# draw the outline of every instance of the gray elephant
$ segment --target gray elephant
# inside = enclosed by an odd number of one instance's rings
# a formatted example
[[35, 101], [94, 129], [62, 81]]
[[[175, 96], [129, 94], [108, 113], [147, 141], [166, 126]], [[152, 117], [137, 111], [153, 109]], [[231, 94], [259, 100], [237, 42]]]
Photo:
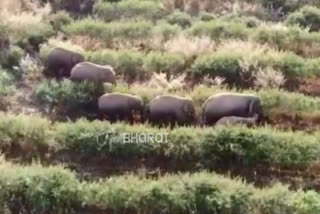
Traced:
[[257, 121], [262, 120], [263, 112], [260, 99], [256, 95], [233, 93], [221, 93], [212, 96], [208, 98], [206, 102], [203, 104], [202, 121], [204, 125], [213, 125], [219, 120], [224, 117], [232, 116], [241, 117], [251, 117], [255, 114], [259, 115]]
[[142, 120], [143, 110], [143, 103], [140, 97], [134, 95], [119, 93], [107, 93], [100, 97], [98, 101], [98, 106], [100, 117], [101, 119], [105, 119], [111, 122], [122, 121], [128, 121], [132, 124], [135, 122]]
[[69, 78], [72, 68], [79, 63], [84, 61], [85, 60], [83, 56], [81, 54], [74, 52], [61, 48], [54, 48], [49, 54], [47, 58], [46, 67], [44, 71], [44, 75], [48, 77], [53, 77], [59, 79], [65, 77]]
[[217, 121], [215, 125], [241, 125], [239, 124], [245, 125], [249, 127], [250, 127], [254, 126], [257, 122], [259, 118], [259, 115], [255, 113], [253, 117], [246, 117], [228, 116], [224, 117]]
[[145, 116], [151, 124], [156, 125], [169, 125], [173, 126], [177, 124], [178, 125], [188, 125], [192, 124], [196, 121], [196, 117], [194, 105], [191, 99], [176, 96], [166, 95], [162, 95], [164, 96], [159, 96], [153, 99], [145, 109]]
[[79, 63], [72, 69], [70, 77], [70, 80], [75, 81], [85, 81], [85, 80], [103, 83], [111, 83], [116, 85], [116, 75], [113, 68], [112, 67], [108, 65], [104, 66], [95, 64], [88, 62], [83, 62]]

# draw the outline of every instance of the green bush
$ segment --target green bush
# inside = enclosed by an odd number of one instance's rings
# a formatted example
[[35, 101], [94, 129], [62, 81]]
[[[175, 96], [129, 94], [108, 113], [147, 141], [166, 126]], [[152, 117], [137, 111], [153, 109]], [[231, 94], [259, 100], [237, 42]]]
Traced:
[[241, 82], [241, 78], [240, 73], [242, 70], [240, 65], [241, 55], [231, 53], [217, 52], [212, 54], [198, 57], [192, 65], [191, 68], [191, 72], [197, 75], [209, 75], [213, 77], [216, 76], [224, 77], [226, 79], [226, 83], [230, 84], [230, 85], [234, 84], [239, 85]]
[[9, 95], [13, 93], [15, 89], [14, 85], [13, 84], [13, 77], [7, 72], [5, 72], [1, 67], [0, 69], [0, 95], [1, 97]]
[[200, 22], [194, 23], [190, 29], [190, 30], [191, 35], [198, 36], [209, 36], [213, 39], [217, 40], [218, 39], [230, 39], [232, 38], [245, 39], [247, 38], [249, 34], [249, 30], [248, 29], [244, 23], [225, 21], [218, 19], [207, 22]]
[[169, 23], [161, 21], [159, 21], [155, 27], [154, 27], [152, 32], [153, 34], [154, 35], [159, 36], [159, 35], [163, 37], [164, 41], [168, 40], [173, 37], [177, 35], [182, 31], [182, 28], [178, 25], [170, 25]]
[[97, 102], [97, 99], [104, 93], [103, 88], [101, 85], [90, 82], [75, 83], [68, 80], [65, 80], [61, 82], [51, 81], [46, 81], [37, 86], [34, 92], [33, 97], [37, 102], [46, 108], [49, 108], [50, 112], [54, 108], [58, 110], [59, 112], [70, 113], [70, 112], [74, 113], [78, 110], [80, 110], [92, 107], [93, 109]]
[[8, 211], [15, 213], [27, 212], [31, 214], [42, 213], [67, 213], [74, 212], [81, 213], [87, 210], [94, 210], [98, 212], [110, 212], [119, 214], [129, 210], [133, 213], [142, 212], [148, 214], [161, 212], [166, 214], [181, 213], [191, 214], [210, 213], [235, 213], [240, 212], [244, 214], [265, 213], [276, 214], [280, 213], [285, 214], [293, 213], [300, 214], [313, 214], [319, 211], [320, 195], [314, 191], [290, 191], [287, 186], [279, 184], [261, 189], [246, 183], [239, 179], [235, 179], [207, 172], [187, 173], [176, 175], [165, 175], [156, 180], [140, 176], [128, 175], [116, 176], [94, 182], [80, 182], [73, 173], [61, 167], [50, 167], [46, 168], [38, 165], [26, 166], [7, 165], [1, 164], [2, 172], [0, 176], [0, 212]]
[[18, 78], [22, 77], [22, 73], [18, 69], [20, 61], [23, 57], [25, 54], [24, 50], [17, 46], [11, 46], [7, 56], [5, 60], [2, 64], [4, 68], [8, 69], [14, 76], [14, 77]]
[[116, 3], [108, 2], [102, 0], [95, 2], [94, 9], [94, 13], [106, 21], [111, 21], [123, 18], [127, 19], [138, 18], [144, 18], [148, 20], [154, 20], [160, 18], [162, 15], [162, 7], [160, 1], [140, 0], [128, 0], [120, 1]]
[[13, 43], [19, 43], [23, 46], [24, 46], [28, 45], [31, 41], [37, 42], [35, 43], [40, 44], [44, 42], [50, 37], [54, 35], [54, 31], [52, 26], [49, 24], [43, 21], [40, 22], [38, 21], [34, 22], [19, 24], [14, 24], [14, 23], [9, 26], [8, 25], [8, 30]]
[[[271, 26], [262, 26], [257, 28], [258, 29], [251, 34], [252, 38], [256, 41], [260, 43], [267, 43], [271, 46], [283, 50], [293, 51], [297, 54], [301, 54], [301, 49], [308, 47], [312, 50], [312, 45], [317, 46], [320, 42], [320, 33], [310, 33], [298, 27], [284, 27], [286, 26], [276, 28]], [[316, 54], [318, 52], [315, 50]]]
[[202, 11], [201, 11], [199, 15], [200, 15], [200, 20], [206, 22], [208, 22], [214, 20], [216, 18], [214, 14]]
[[132, 21], [120, 22], [115, 22], [107, 23], [91, 19], [82, 19], [82, 20], [74, 22], [66, 26], [64, 30], [71, 35], [78, 35], [89, 36], [95, 38], [99, 38], [104, 40], [107, 42], [113, 39], [124, 39], [128, 40], [141, 39], [147, 38], [151, 35], [152, 25], [150, 22], [142, 21], [136, 22]]
[[71, 24], [73, 20], [72, 19], [68, 13], [64, 11], [60, 11], [53, 14], [49, 17], [49, 20], [55, 31], [61, 31], [65, 25]]
[[192, 24], [192, 19], [190, 15], [186, 13], [179, 11], [175, 11], [174, 13], [170, 14], [167, 18], [168, 23], [169, 23], [173, 25], [177, 24], [178, 25], [182, 27], [182, 28], [186, 28], [191, 26]]
[[[0, 115], [1, 120], [0, 125], [0, 134], [1, 138], [0, 143], [0, 150], [5, 153], [11, 155], [15, 154], [21, 157], [27, 157], [28, 155], [33, 157], [37, 157], [45, 155], [45, 149], [49, 147], [50, 143], [52, 143], [50, 133], [50, 122], [46, 119], [35, 116], [32, 117], [23, 115], [13, 115], [2, 113]], [[18, 152], [21, 151], [21, 154]]]
[[306, 6], [302, 8], [297, 12], [291, 13], [287, 18], [286, 23], [289, 25], [298, 25], [305, 28], [308, 27], [310, 28], [310, 31], [319, 31], [320, 29], [320, 9], [310, 6]]
[[160, 72], [164, 72], [170, 75], [175, 75], [183, 73], [185, 64], [185, 61], [183, 56], [178, 54], [162, 53], [158, 52], [150, 52], [146, 57], [144, 60], [144, 69], [151, 74], [151, 72], [155, 72], [159, 73]]
[[31, 167], [24, 167], [20, 166], [4, 168], [5, 173], [1, 173], [0, 178], [0, 212], [5, 213], [6, 209], [16, 213], [28, 212], [33, 214], [38, 213], [70, 213], [75, 208], [81, 206], [79, 199], [80, 195], [80, 182], [78, 181], [73, 173], [60, 167], [50, 167], [46, 168], [34, 165]]

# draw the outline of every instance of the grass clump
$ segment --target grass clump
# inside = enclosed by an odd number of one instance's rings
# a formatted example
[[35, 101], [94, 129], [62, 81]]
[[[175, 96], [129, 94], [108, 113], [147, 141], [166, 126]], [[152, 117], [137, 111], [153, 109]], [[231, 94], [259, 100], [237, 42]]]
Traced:
[[162, 12], [163, 14], [162, 7], [160, 1], [140, 0], [127, 0], [116, 2], [110, 2], [101, 0], [96, 2], [93, 9], [95, 14], [96, 14], [101, 18], [108, 22], [110, 21], [122, 19], [128, 19], [143, 18], [149, 20], [155, 20], [162, 17]]
[[319, 31], [320, 29], [320, 9], [310, 6], [305, 6], [298, 11], [290, 14], [286, 20], [286, 23], [289, 25], [299, 25], [300, 27], [307, 28], [312, 32], [313, 31]]

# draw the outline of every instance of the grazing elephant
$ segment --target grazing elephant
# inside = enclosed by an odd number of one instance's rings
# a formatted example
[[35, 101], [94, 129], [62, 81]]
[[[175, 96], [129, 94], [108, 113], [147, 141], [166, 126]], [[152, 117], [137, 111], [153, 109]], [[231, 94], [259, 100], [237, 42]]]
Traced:
[[251, 117], [255, 115], [253, 114], [258, 114], [258, 122], [262, 117], [263, 113], [261, 104], [260, 100], [257, 96], [253, 95], [246, 94], [230, 93], [219, 93], [221, 94], [214, 95], [207, 99], [203, 106], [202, 120], [204, 125], [213, 125], [219, 120], [224, 117], [232, 116], [241, 117]]
[[69, 77], [71, 72], [72, 68], [79, 63], [83, 62], [85, 60], [83, 56], [81, 54], [64, 49], [60, 48], [56, 48], [52, 50], [48, 56], [46, 66], [44, 73], [45, 76], [50, 77], [54, 77], [59, 79], [63, 77]]
[[166, 95], [162, 95], [164, 96], [159, 96], [153, 99], [145, 109], [145, 117], [148, 118], [149, 122], [154, 125], [169, 125], [174, 126], [175, 124], [182, 125], [190, 125], [196, 121], [196, 117], [194, 105], [191, 99], [174, 96]]
[[123, 121], [128, 121], [132, 124], [137, 121], [141, 121], [142, 116], [143, 112], [143, 103], [141, 98], [140, 97], [128, 94], [116, 93], [107, 93], [109, 94], [105, 94], [99, 98], [98, 102], [98, 106], [99, 112], [102, 118], [102, 119], [106, 119], [110, 121], [110, 122]]
[[253, 117], [246, 117], [228, 116], [224, 117], [217, 121], [215, 125], [237, 125], [239, 124], [248, 125], [246, 126], [250, 127], [254, 126], [257, 122], [259, 118], [259, 115], [255, 113]]
[[114, 71], [112, 67], [108, 65], [107, 66], [103, 66], [95, 64], [88, 62], [82, 62], [80, 63], [79, 63], [72, 69], [70, 77], [70, 80], [75, 81], [85, 81], [85, 80], [104, 83], [111, 83], [116, 85], [116, 76]]

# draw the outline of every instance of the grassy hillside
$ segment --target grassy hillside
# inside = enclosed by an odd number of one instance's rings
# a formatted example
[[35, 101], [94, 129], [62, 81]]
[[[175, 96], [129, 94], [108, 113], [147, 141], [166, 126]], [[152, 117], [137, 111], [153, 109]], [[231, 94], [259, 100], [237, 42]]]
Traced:
[[[290, 0], [88, 0], [0, 0], [0, 153], [4, 156], [0, 161], [0, 213], [152, 213], [279, 214], [319, 214], [319, 199], [320, 106], [320, 0], [294, 1]], [[106, 92], [128, 93], [140, 96], [145, 105], [158, 95], [172, 94], [192, 98], [199, 120], [201, 116], [202, 105], [209, 96], [222, 92], [232, 92], [256, 94], [261, 99], [264, 115], [264, 123], [252, 128], [241, 126], [203, 127], [199, 124], [191, 127], [159, 128], [146, 124], [110, 123], [98, 120], [97, 99]], [[117, 77], [117, 86], [46, 78], [43, 73], [50, 51], [57, 46], [80, 53], [90, 62], [114, 67]], [[166, 143], [113, 143], [114, 139], [123, 140], [123, 133], [140, 134], [153, 134], [166, 133], [168, 138]], [[232, 179], [215, 173], [230, 174]], [[275, 184], [275, 180], [289, 184]], [[109, 130], [116, 132], [110, 136]]]

